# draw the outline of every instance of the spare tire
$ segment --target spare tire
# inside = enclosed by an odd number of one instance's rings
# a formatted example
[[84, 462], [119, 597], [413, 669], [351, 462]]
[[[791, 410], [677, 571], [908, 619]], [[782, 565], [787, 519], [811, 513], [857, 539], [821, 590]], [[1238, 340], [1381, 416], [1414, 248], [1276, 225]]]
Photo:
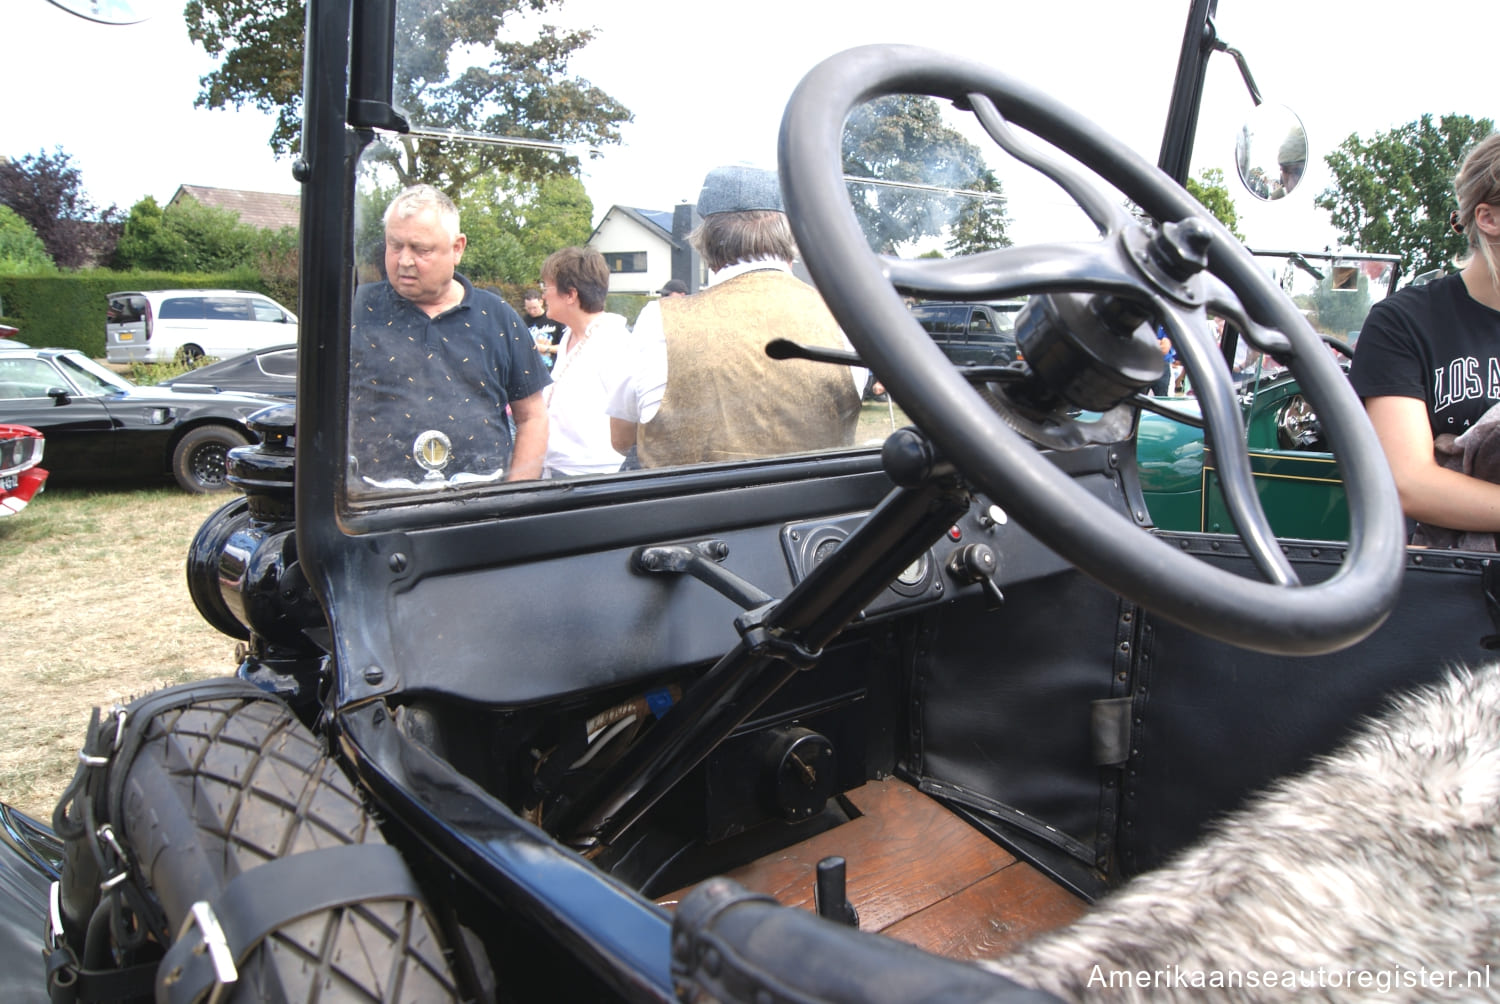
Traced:
[[[131, 880], [175, 939], [192, 929], [194, 903], [217, 903], [224, 915], [243, 905], [244, 896], [219, 894], [242, 875], [253, 877], [234, 886], [240, 891], [285, 880], [291, 857], [313, 855], [339, 869], [341, 860], [358, 869], [355, 857], [371, 851], [328, 854], [329, 849], [386, 844], [355, 788], [308, 729], [280, 702], [245, 685], [232, 697], [199, 683], [190, 704], [158, 700], [133, 752], [125, 742], [112, 771], [106, 809], [133, 865]], [[457, 1001], [461, 998], [431, 910], [409, 880], [411, 894], [393, 898], [377, 893], [265, 925], [270, 931], [239, 955], [237, 981], [224, 987], [222, 1001], [400, 1000]], [[319, 871], [317, 885], [360, 885], [360, 876]], [[156, 974], [158, 994], [175, 979], [171, 952]], [[300, 898], [299, 890], [256, 890], [271, 903]], [[388, 853], [395, 866], [408, 881], [406, 865]]]

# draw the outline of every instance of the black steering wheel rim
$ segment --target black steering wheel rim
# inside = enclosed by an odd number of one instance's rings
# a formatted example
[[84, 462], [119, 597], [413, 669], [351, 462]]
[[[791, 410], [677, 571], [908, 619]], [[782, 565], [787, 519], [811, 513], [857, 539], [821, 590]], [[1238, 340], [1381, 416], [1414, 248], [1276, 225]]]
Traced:
[[[1277, 654], [1314, 654], [1346, 647], [1373, 632], [1394, 607], [1404, 560], [1403, 519], [1388, 466], [1358, 399], [1304, 318], [1243, 248], [1183, 190], [1157, 168], [1047, 95], [986, 66], [918, 47], [884, 44], [850, 50], [819, 63], [796, 88], [782, 122], [779, 145], [780, 178], [791, 224], [812, 278], [861, 355], [945, 456], [1043, 542], [1116, 592], [1162, 616], [1226, 642]], [[1209, 271], [1228, 287], [1251, 322], [1286, 336], [1288, 363], [1317, 410], [1344, 474], [1352, 528], [1344, 564], [1333, 576], [1316, 585], [1291, 587], [1245, 578], [1201, 562], [1130, 524], [1122, 515], [1078, 487], [1040, 452], [1008, 427], [951, 365], [906, 311], [884, 263], [870, 251], [851, 207], [842, 174], [842, 130], [847, 113], [863, 102], [889, 94], [924, 94], [965, 104], [969, 95], [986, 95], [1008, 122], [1048, 141], [1132, 198], [1147, 214], [1164, 223], [1196, 217], [1216, 233], [1208, 252]]]

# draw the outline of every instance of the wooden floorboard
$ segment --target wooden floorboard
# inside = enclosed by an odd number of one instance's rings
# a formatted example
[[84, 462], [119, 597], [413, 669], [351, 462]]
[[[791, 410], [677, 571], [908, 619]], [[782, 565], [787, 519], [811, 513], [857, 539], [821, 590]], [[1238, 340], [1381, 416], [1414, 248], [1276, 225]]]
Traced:
[[884, 929], [883, 933], [936, 954], [958, 959], [998, 958], [1039, 934], [1075, 920], [1084, 913], [1087, 904], [1062, 890], [1049, 878], [1024, 862], [1017, 862], [946, 899]]
[[[882, 932], [941, 955], [967, 959], [995, 956], [1044, 931], [1068, 922], [1084, 912], [1085, 903], [1018, 859], [938, 803], [900, 780], [887, 779], [868, 783], [845, 796], [862, 814], [856, 819], [725, 874], [747, 888], [773, 896], [784, 905], [814, 909], [814, 872], [817, 862], [832, 855], [845, 857], [847, 895], [859, 914], [861, 930]], [[675, 904], [687, 889], [662, 898], [662, 904]]]

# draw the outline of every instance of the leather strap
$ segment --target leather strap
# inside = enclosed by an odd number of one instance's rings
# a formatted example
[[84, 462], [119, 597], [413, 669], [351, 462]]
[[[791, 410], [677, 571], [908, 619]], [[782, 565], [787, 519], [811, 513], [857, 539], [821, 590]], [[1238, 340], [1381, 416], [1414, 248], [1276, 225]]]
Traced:
[[[208, 905], [236, 967], [241, 966], [260, 943], [275, 930], [307, 915], [368, 901], [399, 899], [418, 900], [421, 893], [398, 851], [384, 843], [327, 848], [279, 858], [238, 875]], [[213, 948], [201, 925], [190, 914], [177, 938], [157, 968], [157, 999], [160, 1004], [193, 1004], [222, 983]]]

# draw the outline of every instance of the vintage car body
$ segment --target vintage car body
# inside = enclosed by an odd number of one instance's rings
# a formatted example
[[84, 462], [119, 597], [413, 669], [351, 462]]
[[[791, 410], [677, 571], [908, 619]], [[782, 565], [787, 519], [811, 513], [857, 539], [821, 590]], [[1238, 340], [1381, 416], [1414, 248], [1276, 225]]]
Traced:
[[[1245, 444], [1261, 501], [1278, 536], [1300, 539], [1347, 540], [1349, 526], [1341, 476], [1335, 458], [1325, 450], [1314, 412], [1309, 408], [1294, 377], [1284, 368], [1271, 366], [1249, 368], [1239, 391], [1245, 424]], [[1201, 430], [1162, 414], [1143, 412], [1137, 437], [1137, 462], [1149, 510], [1158, 527], [1222, 533], [1235, 532], [1224, 504], [1212, 455], [1205, 447]], [[1317, 325], [1321, 333], [1357, 351], [1358, 326], [1372, 305], [1394, 291], [1401, 274], [1398, 256], [1360, 253], [1256, 251], [1257, 258], [1265, 262], [1294, 301], [1316, 315], [1318, 301], [1335, 305]], [[1191, 399], [1172, 401], [1198, 415]], [[1338, 275], [1348, 288], [1330, 288]]]
[[185, 491], [202, 492], [224, 490], [224, 463], [228, 449], [251, 442], [247, 417], [277, 401], [274, 397], [141, 387], [104, 368], [73, 349], [0, 348], [0, 420], [36, 427], [46, 437], [49, 468], [57, 483], [123, 479], [159, 481], [171, 476]]
[[43, 488], [48, 477], [48, 471], [39, 466], [44, 456], [44, 438], [40, 432], [27, 426], [0, 424], [0, 516], [12, 515], [25, 508]]
[[[1407, 554], [1399, 503], [1364, 410], [1307, 321], [1228, 233], [1165, 173], [1041, 91], [976, 62], [912, 46], [857, 47], [819, 63], [796, 90], [782, 121], [779, 176], [790, 225], [822, 294], [859, 357], [769, 342], [772, 357], [869, 365], [914, 424], [863, 446], [509, 484], [372, 484], [356, 476], [351, 384], [353, 304], [368, 213], [378, 213], [379, 144], [398, 134], [438, 142], [450, 123], [407, 119], [392, 92], [447, 27], [436, 7], [310, 0], [298, 404], [259, 413], [259, 444], [232, 452], [229, 472], [243, 496], [212, 515], [194, 539], [187, 582], [199, 611], [244, 644], [236, 675], [160, 691], [95, 715], [57, 817], [63, 860], [46, 945], [53, 991], [117, 977], [124, 997], [173, 999], [848, 1001], [1081, 999], [1084, 957], [1168, 970], [1191, 944], [1198, 971], [1389, 966], [1409, 936], [1421, 932], [1422, 962], [1472, 976], [1497, 950], [1491, 897], [1461, 850], [1494, 859], [1500, 791], [1471, 765], [1415, 745], [1418, 764], [1463, 764], [1423, 802], [1384, 762], [1316, 767], [1287, 814], [1251, 793], [1320, 762], [1395, 694], [1482, 660], [1493, 643], [1496, 571], [1464, 553]], [[1349, 486], [1347, 543], [1278, 540], [1258, 515], [1249, 465], [1236, 450], [1218, 458], [1238, 535], [1153, 527], [1134, 461], [1137, 398], [1160, 367], [1156, 323], [1174, 331], [1221, 442], [1243, 440], [1233, 379], [1207, 332], [1207, 312], [1253, 331], [1315, 405]], [[992, 250], [952, 261], [874, 256], [850, 204], [840, 156], [842, 123], [861, 100], [886, 94], [934, 95], [973, 115], [996, 146], [1056, 182], [1094, 224], [1098, 238]], [[959, 302], [1032, 296], [1016, 327], [1025, 367], [955, 369], [904, 308], [902, 294]], [[1215, 41], [1211, 0], [1194, 0], [1168, 126], [1183, 176], [1199, 86]], [[1491, 702], [1419, 702], [1447, 720], [1398, 733], [1445, 737], [1488, 720]], [[1125, 193], [1150, 220], [1135, 218], [1095, 178]], [[1379, 879], [1345, 882], [1343, 868], [1363, 864]], [[1481, 771], [1498, 744], [1476, 735]]]
[[198, 367], [183, 374], [163, 381], [159, 385], [176, 389], [218, 393], [227, 392], [261, 395], [291, 400], [296, 397], [296, 344], [281, 344], [253, 351]]

